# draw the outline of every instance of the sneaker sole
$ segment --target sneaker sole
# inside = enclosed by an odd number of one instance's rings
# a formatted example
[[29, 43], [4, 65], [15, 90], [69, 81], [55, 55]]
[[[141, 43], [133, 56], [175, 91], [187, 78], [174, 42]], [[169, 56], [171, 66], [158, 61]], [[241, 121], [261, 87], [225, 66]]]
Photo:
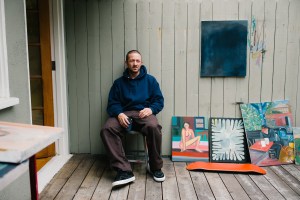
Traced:
[[126, 184], [127, 184], [134, 181], [135, 179], [134, 175], [133, 177], [129, 178], [125, 180], [123, 180], [117, 181], [112, 183], [112, 187], [120, 186]]
[[151, 171], [150, 168], [149, 163], [146, 168], [147, 168], [147, 172], [152, 175], [153, 179], [158, 182], [162, 182], [165, 181], [165, 176], [160, 178], [155, 177]]
[[160, 178], [158, 178], [154, 176], [153, 175], [153, 179], [158, 182], [163, 182], [165, 180], [165, 176]]

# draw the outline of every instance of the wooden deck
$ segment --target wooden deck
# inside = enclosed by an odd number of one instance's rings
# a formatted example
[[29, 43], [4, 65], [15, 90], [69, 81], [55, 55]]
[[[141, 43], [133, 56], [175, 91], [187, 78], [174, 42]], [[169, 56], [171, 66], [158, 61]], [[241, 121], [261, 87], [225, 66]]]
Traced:
[[86, 155], [74, 155], [56, 175], [40, 194], [40, 199], [76, 199], [80, 200], [91, 199], [99, 200], [103, 199], [114, 199], [118, 200], [125, 199], [137, 199], [135, 200], [147, 199], [151, 200], [158, 199], [167, 199], [172, 200], [181, 199], [185, 200], [202, 199], [273, 199], [277, 200], [284, 199], [300, 199], [300, 166], [294, 165], [273, 166], [263, 168], [268, 171], [266, 175], [241, 174], [225, 173], [217, 173], [197, 171], [186, 171], [186, 163], [182, 162], [171, 162], [169, 158], [164, 158], [164, 165], [163, 170], [166, 176], [166, 180], [162, 183], [155, 182], [150, 175], [145, 172], [145, 164], [134, 164], [133, 168], [136, 179], [134, 183], [112, 191], [111, 184], [115, 176], [115, 172], [110, 169], [107, 160], [96, 156]]

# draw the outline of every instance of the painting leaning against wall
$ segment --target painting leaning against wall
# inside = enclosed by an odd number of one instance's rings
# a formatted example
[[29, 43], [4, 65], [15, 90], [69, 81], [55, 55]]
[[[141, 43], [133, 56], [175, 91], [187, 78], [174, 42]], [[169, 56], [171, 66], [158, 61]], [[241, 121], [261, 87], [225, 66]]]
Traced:
[[247, 141], [249, 148], [251, 163], [260, 166], [264, 166], [279, 165], [284, 164], [293, 163], [294, 159], [294, 140], [292, 128], [293, 120], [290, 105], [288, 104], [288, 100], [282, 100], [280, 101], [268, 102], [244, 104], [240, 106], [241, 110], [247, 137]]
[[210, 118], [209, 127], [209, 152], [210, 162], [234, 163], [249, 163], [250, 161], [249, 153], [246, 138], [243, 122], [243, 118]]
[[208, 136], [207, 121], [205, 117], [189, 117], [173, 116], [172, 119], [172, 161], [182, 161], [186, 162], [189, 161], [201, 161], [208, 162], [209, 160], [208, 149], [209, 151], [208, 144]]
[[296, 165], [300, 165], [300, 127], [293, 127], [294, 142], [295, 144], [294, 143], [295, 159], [295, 163]]

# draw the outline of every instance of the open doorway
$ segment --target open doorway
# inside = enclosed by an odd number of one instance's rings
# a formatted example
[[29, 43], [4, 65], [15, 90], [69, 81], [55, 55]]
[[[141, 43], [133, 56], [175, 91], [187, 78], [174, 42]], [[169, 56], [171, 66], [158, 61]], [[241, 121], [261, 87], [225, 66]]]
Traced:
[[[50, 126], [54, 126], [54, 113], [52, 72], [51, 51], [50, 25], [49, 4], [49, 0], [26, 0], [27, 29], [29, 61], [31, 94], [32, 116], [32, 123], [36, 125]], [[55, 144], [53, 143], [38, 153], [36, 155], [37, 170], [41, 169], [55, 154]]]

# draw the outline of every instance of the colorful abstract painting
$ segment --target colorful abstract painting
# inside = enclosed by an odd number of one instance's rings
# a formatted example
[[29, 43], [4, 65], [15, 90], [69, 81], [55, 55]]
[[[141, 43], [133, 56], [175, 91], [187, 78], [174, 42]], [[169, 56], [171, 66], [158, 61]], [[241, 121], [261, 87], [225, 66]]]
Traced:
[[201, 26], [201, 77], [214, 77], [235, 76], [242, 77], [246, 76], [247, 45], [247, 28], [248, 24], [247, 20], [236, 20], [232, 21], [202, 21]]
[[202, 161], [209, 162], [209, 157], [208, 153], [209, 149], [208, 144], [208, 136], [207, 121], [205, 117], [189, 117], [173, 116], [172, 119], [172, 161], [185, 161], [183, 162], [192, 161]]
[[243, 122], [242, 118], [210, 118], [209, 129], [209, 138], [210, 162], [236, 163], [245, 163], [250, 162], [249, 153], [246, 138]]
[[295, 163], [296, 165], [300, 165], [300, 127], [293, 127], [294, 143], [294, 147]]
[[294, 159], [294, 140], [292, 128], [293, 120], [290, 105], [288, 104], [288, 100], [283, 100], [279, 101], [258, 103], [242, 104], [240, 106], [244, 123], [251, 160], [252, 164], [255, 164], [259, 166], [265, 166], [278, 165], [290, 163], [293, 163]]

